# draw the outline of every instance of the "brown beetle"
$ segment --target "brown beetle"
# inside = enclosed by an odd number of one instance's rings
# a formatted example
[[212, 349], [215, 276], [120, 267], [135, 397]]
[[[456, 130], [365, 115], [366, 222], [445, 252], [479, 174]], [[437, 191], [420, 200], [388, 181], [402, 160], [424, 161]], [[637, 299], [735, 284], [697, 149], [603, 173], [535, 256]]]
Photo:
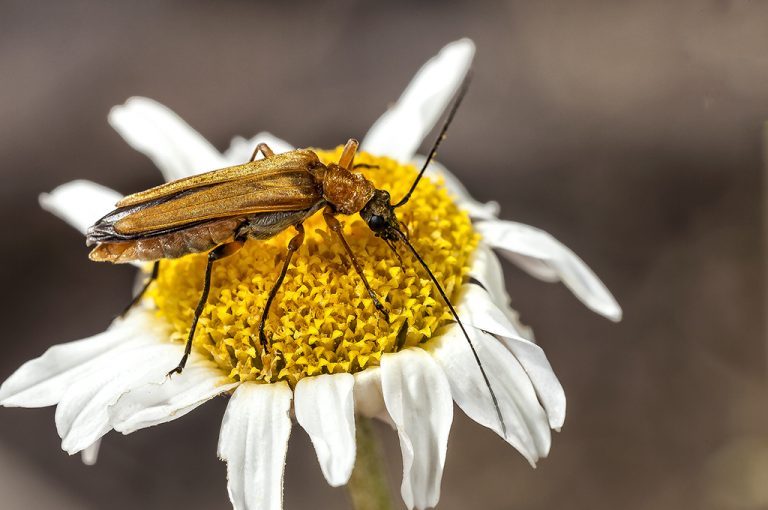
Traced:
[[[347, 142], [338, 163], [325, 165], [312, 150], [302, 148], [277, 155], [265, 144], [259, 144], [248, 163], [177, 180], [125, 197], [116, 204], [117, 208], [96, 222], [87, 232], [87, 244], [94, 247], [90, 254], [92, 260], [119, 263], [138, 261], [155, 261], [151, 277], [126, 310], [137, 302], [158, 274], [159, 260], [177, 258], [193, 253], [208, 252], [203, 290], [195, 312], [182, 359], [169, 375], [182, 372], [190, 354], [197, 323], [208, 298], [213, 262], [238, 251], [247, 239], [266, 240], [292, 226], [298, 231], [288, 244], [288, 253], [279, 276], [270, 292], [259, 323], [259, 339], [264, 348], [269, 348], [264, 328], [271, 304], [284, 279], [293, 255], [300, 247], [304, 238], [303, 222], [322, 208], [326, 223], [343, 245], [375, 306], [388, 322], [388, 313], [370, 286], [355, 256], [343, 235], [342, 226], [334, 215], [359, 213], [370, 229], [396, 252], [395, 242], [403, 242], [427, 272], [465, 335], [489, 390], [505, 435], [505, 428], [496, 397], [473, 345], [451, 302], [428, 266], [410, 243], [393, 210], [407, 202], [433, 157], [449, 126], [467, 89], [465, 82], [421, 170], [405, 197], [392, 206], [388, 191], [378, 189], [362, 175], [353, 172], [358, 142], [352, 138]], [[255, 160], [259, 152], [263, 153], [264, 159]]]

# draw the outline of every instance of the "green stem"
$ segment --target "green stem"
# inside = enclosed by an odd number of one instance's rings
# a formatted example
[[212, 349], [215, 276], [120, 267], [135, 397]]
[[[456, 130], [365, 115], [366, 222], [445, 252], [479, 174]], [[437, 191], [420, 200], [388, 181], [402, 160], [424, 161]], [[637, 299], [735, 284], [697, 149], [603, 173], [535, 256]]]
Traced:
[[393, 507], [386, 476], [386, 472], [380, 446], [371, 419], [361, 416], [356, 416], [356, 431], [357, 451], [356, 462], [351, 477], [347, 486], [354, 510], [391, 510]]

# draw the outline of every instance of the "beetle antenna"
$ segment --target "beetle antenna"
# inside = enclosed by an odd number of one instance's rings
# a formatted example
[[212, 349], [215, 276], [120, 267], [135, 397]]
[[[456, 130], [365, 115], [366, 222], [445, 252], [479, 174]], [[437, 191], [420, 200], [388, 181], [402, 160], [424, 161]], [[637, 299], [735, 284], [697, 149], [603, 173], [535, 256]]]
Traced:
[[396, 208], [407, 203], [418, 184], [428, 166], [436, 154], [438, 147], [446, 136], [446, 132], [452, 121], [468, 89], [471, 79], [471, 71], [466, 76], [456, 97], [438, 136], [433, 145], [423, 166], [407, 194], [396, 204], [391, 207]]
[[400, 238], [425, 270], [436, 287], [462, 331], [467, 341], [490, 394], [501, 428], [503, 437], [506, 439], [507, 435], [506, 426], [500, 408], [498, 401], [486, 372], [481, 362], [477, 352], [464, 326], [452, 304], [443, 289], [430, 269], [425, 262], [405, 236], [398, 231]]

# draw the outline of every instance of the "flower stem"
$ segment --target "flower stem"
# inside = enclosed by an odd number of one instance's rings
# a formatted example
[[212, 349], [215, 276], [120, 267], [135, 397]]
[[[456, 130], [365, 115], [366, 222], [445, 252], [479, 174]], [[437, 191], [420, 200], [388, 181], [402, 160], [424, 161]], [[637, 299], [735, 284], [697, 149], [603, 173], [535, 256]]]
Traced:
[[355, 465], [351, 477], [347, 486], [354, 510], [389, 510], [393, 508], [380, 446], [371, 419], [358, 415], [356, 421], [356, 430], [357, 452]]

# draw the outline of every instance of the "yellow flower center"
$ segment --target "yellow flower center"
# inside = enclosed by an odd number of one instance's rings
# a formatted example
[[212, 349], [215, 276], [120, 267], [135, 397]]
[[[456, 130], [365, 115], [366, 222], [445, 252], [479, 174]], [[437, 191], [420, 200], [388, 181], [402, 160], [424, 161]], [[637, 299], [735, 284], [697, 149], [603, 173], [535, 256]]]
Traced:
[[[304, 223], [306, 235], [303, 245], [294, 256], [285, 279], [272, 304], [265, 329], [271, 345], [264, 352], [258, 341], [258, 321], [285, 258], [289, 239], [295, 234], [292, 228], [267, 241], [249, 240], [239, 252], [213, 264], [210, 296], [200, 318], [193, 343], [195, 349], [214, 360], [235, 381], [287, 381], [292, 387], [301, 377], [344, 372], [353, 373], [378, 365], [382, 354], [426, 342], [439, 327], [451, 320], [450, 312], [427, 275], [404, 246], [397, 246], [402, 263], [383, 240], [377, 239], [359, 215], [338, 217], [345, 224], [344, 233], [370, 284], [390, 314], [389, 324], [376, 308], [338, 239], [329, 232], [319, 212]], [[455, 300], [479, 238], [465, 212], [459, 210], [443, 188], [424, 178], [407, 204], [397, 209], [398, 217], [408, 231], [411, 242], [429, 266], [448, 295]], [[172, 340], [185, 342], [202, 288], [206, 255], [197, 254], [162, 262], [158, 280], [150, 289], [160, 316], [172, 326]], [[391, 159], [359, 153], [354, 161], [378, 167], [360, 170], [379, 188], [389, 191], [395, 202], [406, 193], [418, 172], [412, 165], [403, 165]], [[325, 164], [338, 161], [342, 147], [332, 151], [315, 151]]]

